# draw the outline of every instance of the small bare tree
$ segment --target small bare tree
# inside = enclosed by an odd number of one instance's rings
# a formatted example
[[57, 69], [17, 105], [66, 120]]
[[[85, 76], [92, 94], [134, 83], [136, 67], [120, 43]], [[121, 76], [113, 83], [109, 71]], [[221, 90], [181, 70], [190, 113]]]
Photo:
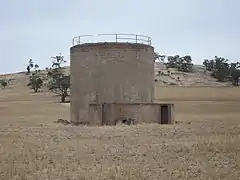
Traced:
[[61, 65], [64, 63], [66, 63], [65, 59], [64, 61], [64, 56], [61, 55], [61, 52], [59, 55], [51, 57], [53, 59], [52, 64], [52, 68], [61, 68]]
[[164, 55], [160, 55], [159, 53], [155, 52], [154, 55], [154, 60], [156, 63], [156, 60], [161, 61], [164, 63], [165, 63], [165, 60], [166, 56]]

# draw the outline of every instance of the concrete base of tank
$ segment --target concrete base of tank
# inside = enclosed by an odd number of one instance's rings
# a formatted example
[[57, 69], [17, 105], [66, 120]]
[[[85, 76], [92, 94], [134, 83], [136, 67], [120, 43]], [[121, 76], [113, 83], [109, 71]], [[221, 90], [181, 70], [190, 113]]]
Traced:
[[124, 123], [125, 124], [139, 124], [146, 123], [169, 124], [173, 124], [174, 122], [174, 104], [149, 103], [106, 103], [102, 104], [90, 104], [89, 107], [89, 114], [88, 119], [90, 120], [86, 123], [85, 121], [81, 123], [81, 119], [79, 124], [96, 125], [115, 125]]

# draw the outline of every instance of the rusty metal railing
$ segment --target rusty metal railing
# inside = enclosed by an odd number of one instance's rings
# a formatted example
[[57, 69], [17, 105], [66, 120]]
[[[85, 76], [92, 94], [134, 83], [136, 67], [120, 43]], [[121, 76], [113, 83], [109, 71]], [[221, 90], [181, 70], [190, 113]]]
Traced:
[[[117, 42], [134, 43], [145, 44], [150, 45], [152, 44], [152, 40], [150, 37], [142, 35], [134, 34], [98, 34], [97, 36], [89, 35], [83, 35], [77, 36], [72, 39], [72, 44], [73, 46], [81, 44], [99, 42], [114, 42], [119, 43]], [[99, 40], [99, 37], [103, 37], [104, 35], [104, 40]], [[93, 38], [92, 40], [89, 40], [89, 37]], [[107, 39], [106, 36], [108, 36], [109, 37]], [[111, 40], [109, 39], [108, 39], [110, 36]], [[88, 36], [88, 39], [85, 38], [87, 38]]]

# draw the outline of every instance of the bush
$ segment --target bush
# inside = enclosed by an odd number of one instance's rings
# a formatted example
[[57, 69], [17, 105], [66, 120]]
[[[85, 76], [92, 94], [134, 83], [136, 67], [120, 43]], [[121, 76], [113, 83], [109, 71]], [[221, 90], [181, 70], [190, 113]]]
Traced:
[[48, 72], [49, 80], [48, 85], [47, 85], [49, 90], [61, 96], [61, 102], [65, 102], [66, 97], [69, 96], [68, 91], [70, 88], [70, 75], [65, 75], [62, 71], [61, 73], [61, 68], [56, 68]]
[[34, 92], [38, 92], [38, 90], [42, 87], [43, 83], [43, 81], [40, 76], [39, 74], [35, 73], [34, 73], [29, 77], [29, 81], [28, 85], [32, 90], [33, 88]]
[[0, 84], [2, 88], [6, 88], [8, 85], [8, 81], [6, 79], [2, 79], [1, 81], [0, 79]]

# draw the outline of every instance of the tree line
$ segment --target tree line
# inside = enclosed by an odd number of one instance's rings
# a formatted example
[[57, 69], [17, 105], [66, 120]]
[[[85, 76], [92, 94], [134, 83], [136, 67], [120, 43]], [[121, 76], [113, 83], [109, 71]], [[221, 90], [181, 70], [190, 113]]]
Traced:
[[[205, 67], [206, 71], [210, 71], [212, 77], [216, 78], [217, 81], [222, 82], [231, 81], [233, 85], [238, 86], [239, 86], [240, 70], [240, 63], [238, 62], [233, 63], [229, 63], [229, 60], [221, 57], [215, 56], [214, 59], [208, 60], [210, 59], [205, 59], [203, 62], [203, 66]], [[172, 56], [160, 55], [159, 53], [155, 53], [154, 60], [158, 60], [163, 62], [166, 66], [166, 68], [176, 68], [178, 71], [190, 73], [194, 71], [194, 67], [192, 61], [192, 59], [190, 55], [188, 55], [181, 57], [178, 55]]]
[[[70, 82], [70, 75], [65, 73], [62, 64], [66, 62], [61, 54], [50, 58], [52, 59], [52, 64], [50, 68], [46, 68], [47, 73], [42, 73], [39, 68], [38, 64], [34, 63], [32, 59], [30, 59], [26, 68], [27, 71], [26, 74], [29, 75], [29, 82], [27, 85], [35, 92], [39, 92], [39, 89], [46, 85], [49, 91], [53, 92], [61, 97], [61, 102], [65, 102], [67, 97], [69, 96]], [[206, 59], [203, 61], [203, 65], [207, 71], [209, 71], [212, 77], [216, 78], [217, 81], [222, 82], [230, 81], [235, 86], [239, 86], [240, 72], [240, 62], [230, 63], [228, 59], [216, 56], [212, 59]], [[171, 56], [161, 55], [156, 52], [154, 58], [155, 62], [157, 60], [161, 61], [165, 64], [167, 68], [175, 68], [179, 71], [188, 73], [192, 73], [194, 71], [194, 67], [192, 61], [192, 59], [190, 55], [181, 56], [177, 55]], [[13, 79], [0, 78], [0, 85], [3, 89], [7, 87], [12, 80]]]
[[[161, 55], [157, 53], [155, 53], [154, 59], [157, 60], [161, 61], [165, 64], [167, 68], [175, 68], [179, 71], [184, 72], [193, 72], [193, 66], [192, 59], [190, 55], [188, 55], [181, 57], [178, 55], [171, 56]], [[167, 59], [167, 63], [166, 61]]]
[[228, 81], [232, 81], [232, 84], [236, 86], [239, 86], [240, 70], [240, 63], [238, 62], [233, 63], [229, 63], [229, 60], [221, 57], [215, 56], [214, 59], [209, 60], [207, 59], [204, 60], [203, 64], [207, 70], [211, 72], [211, 76], [217, 79], [218, 81], [223, 82]]
[[[40, 70], [38, 65], [34, 63], [32, 59], [29, 60], [27, 67], [27, 73], [25, 74], [29, 75], [29, 83], [26, 85], [28, 86], [36, 92], [39, 92], [39, 90], [44, 84], [44, 80], [46, 83], [47, 89], [54, 93], [60, 96], [61, 98], [61, 102], [65, 102], [67, 96], [69, 96], [70, 80], [70, 75], [65, 73], [62, 64], [66, 62], [64, 59], [64, 55], [63, 57], [61, 54], [50, 58], [54, 59], [50, 68], [46, 68], [47, 74], [42, 74]], [[34, 69], [34, 70], [31, 69], [35, 68]]]

